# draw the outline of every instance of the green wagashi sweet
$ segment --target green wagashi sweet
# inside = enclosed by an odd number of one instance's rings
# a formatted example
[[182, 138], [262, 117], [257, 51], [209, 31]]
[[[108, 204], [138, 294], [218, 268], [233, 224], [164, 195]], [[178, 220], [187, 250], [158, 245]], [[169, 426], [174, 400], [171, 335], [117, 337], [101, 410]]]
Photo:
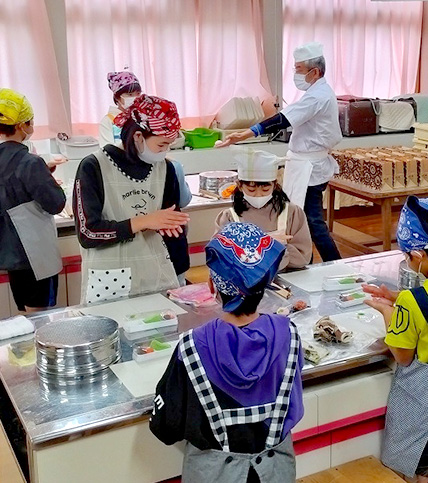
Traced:
[[171, 347], [172, 346], [168, 343], [159, 341], [160, 340], [154, 339], [153, 339], [150, 344], [150, 347], [156, 351], [159, 351], [167, 349]]
[[161, 313], [156, 313], [158, 314], [153, 314], [153, 315], [149, 317], [146, 317], [142, 320], [144, 320], [144, 323], [151, 323], [163, 321], [164, 319]]
[[341, 284], [349, 284], [356, 283], [356, 282], [355, 278], [342, 278], [344, 279], [340, 279], [339, 282]]

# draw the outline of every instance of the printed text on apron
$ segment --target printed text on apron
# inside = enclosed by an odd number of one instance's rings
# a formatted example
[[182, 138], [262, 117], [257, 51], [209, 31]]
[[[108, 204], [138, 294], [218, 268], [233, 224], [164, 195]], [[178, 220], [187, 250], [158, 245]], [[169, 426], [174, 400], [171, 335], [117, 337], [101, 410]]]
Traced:
[[[82, 259], [82, 284], [81, 301], [86, 303], [117, 298], [121, 296], [159, 291], [178, 287], [178, 281], [166, 247], [160, 234], [152, 230], [136, 233], [132, 240], [97, 249], [81, 249]], [[166, 174], [166, 162], [155, 163], [145, 180], [134, 180], [122, 172], [103, 149], [95, 153], [99, 163], [103, 181], [105, 199], [102, 214], [103, 218], [119, 221], [161, 210]]]

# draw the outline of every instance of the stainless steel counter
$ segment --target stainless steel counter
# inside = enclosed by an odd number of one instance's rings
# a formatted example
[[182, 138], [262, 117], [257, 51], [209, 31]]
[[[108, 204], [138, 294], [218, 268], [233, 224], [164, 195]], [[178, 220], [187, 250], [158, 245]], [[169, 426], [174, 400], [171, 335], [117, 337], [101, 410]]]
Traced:
[[[11, 364], [9, 357], [10, 345], [19, 341], [19, 339], [5, 341], [0, 347], [0, 378], [25, 430], [29, 444], [34, 448], [66, 440], [74, 435], [84, 435], [87, 430], [109, 429], [121, 423], [141, 419], [142, 415], [150, 412], [152, 408], [152, 394], [148, 394], [143, 397], [135, 398], [110, 369], [104, 379], [89, 385], [84, 384], [70, 388], [47, 386], [40, 382], [34, 365], [27, 367], [19, 367]], [[314, 366], [306, 365], [303, 372], [304, 380], [313, 379], [358, 367], [363, 367], [378, 361], [387, 359], [388, 352], [382, 340], [378, 340], [353, 356], [334, 360]], [[377, 281], [395, 287], [398, 275], [398, 266], [402, 256], [399, 251], [352, 258], [332, 263], [344, 263], [363, 273], [373, 275]], [[187, 313], [179, 316], [179, 332], [200, 325], [220, 313], [218, 307], [192, 309], [186, 306]], [[36, 328], [46, 323], [53, 318], [59, 318], [76, 309], [67, 308], [37, 315], [32, 318]], [[261, 311], [273, 311], [284, 304], [284, 300], [269, 290], [261, 306]], [[122, 336], [123, 362], [131, 359], [131, 344]], [[296, 297], [309, 299], [310, 294], [293, 286], [292, 290]], [[318, 297], [321, 302], [319, 307], [320, 313], [330, 309], [322, 306], [322, 298]], [[307, 269], [308, 277], [311, 277], [311, 269]]]

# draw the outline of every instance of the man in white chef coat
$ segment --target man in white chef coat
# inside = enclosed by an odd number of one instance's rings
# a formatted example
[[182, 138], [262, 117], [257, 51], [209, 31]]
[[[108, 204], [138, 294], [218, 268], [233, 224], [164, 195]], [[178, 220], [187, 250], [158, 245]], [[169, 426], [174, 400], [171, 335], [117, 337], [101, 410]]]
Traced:
[[338, 165], [329, 152], [342, 138], [338, 117], [337, 99], [333, 91], [324, 78], [325, 70], [325, 60], [323, 56], [323, 46], [318, 42], [311, 42], [294, 49], [295, 66], [294, 81], [297, 88], [306, 92], [300, 100], [286, 107], [278, 114], [242, 132], [229, 135], [219, 147], [224, 146], [266, 133], [275, 133], [290, 126], [293, 128], [286, 157], [283, 189], [292, 202], [302, 207], [306, 214], [312, 238], [323, 260], [328, 261], [342, 258], [324, 220], [322, 198], [328, 182], [338, 170]]

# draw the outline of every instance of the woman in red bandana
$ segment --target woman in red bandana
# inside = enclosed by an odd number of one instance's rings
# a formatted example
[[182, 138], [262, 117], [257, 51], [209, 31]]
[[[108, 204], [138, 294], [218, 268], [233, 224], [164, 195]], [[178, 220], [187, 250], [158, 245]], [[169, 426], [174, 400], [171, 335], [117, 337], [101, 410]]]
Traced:
[[188, 215], [179, 211], [179, 186], [173, 165], [164, 159], [169, 146], [175, 139], [181, 124], [175, 104], [164, 99], [143, 94], [126, 111], [115, 118], [115, 122], [121, 129], [122, 149], [113, 145], [107, 145], [96, 153], [83, 159], [77, 172], [74, 189], [73, 208], [82, 256], [82, 283], [81, 302], [88, 303], [134, 294], [159, 291], [178, 286], [176, 273], [183, 273], [188, 267], [187, 242], [183, 230], [188, 221]]

